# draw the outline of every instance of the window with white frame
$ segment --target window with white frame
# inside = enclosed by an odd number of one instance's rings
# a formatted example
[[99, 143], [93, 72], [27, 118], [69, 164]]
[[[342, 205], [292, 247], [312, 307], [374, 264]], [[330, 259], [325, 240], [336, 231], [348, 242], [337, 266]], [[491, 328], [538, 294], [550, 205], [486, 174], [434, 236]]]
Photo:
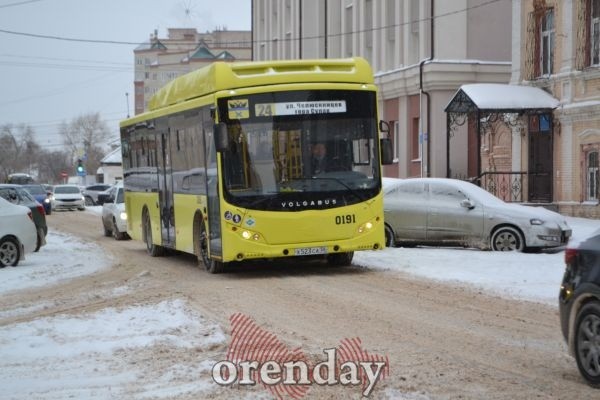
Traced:
[[555, 36], [554, 13], [554, 9], [551, 8], [546, 10], [545, 14], [542, 16], [541, 27], [541, 71], [542, 75], [549, 75], [553, 73], [554, 50]]
[[586, 200], [591, 201], [599, 201], [599, 196], [600, 189], [599, 187], [600, 183], [599, 160], [599, 151], [591, 151], [587, 154], [586, 161]]
[[590, 60], [592, 65], [600, 65], [600, 0], [591, 0], [591, 12], [590, 19], [591, 23], [590, 30]]

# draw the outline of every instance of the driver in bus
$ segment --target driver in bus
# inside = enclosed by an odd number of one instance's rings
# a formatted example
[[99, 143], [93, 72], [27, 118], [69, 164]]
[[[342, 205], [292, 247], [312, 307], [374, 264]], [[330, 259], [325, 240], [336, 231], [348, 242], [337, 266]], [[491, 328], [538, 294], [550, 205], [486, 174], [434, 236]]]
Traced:
[[325, 144], [320, 142], [312, 144], [311, 153], [311, 169], [313, 175], [317, 175], [326, 172], [328, 169], [327, 149]]

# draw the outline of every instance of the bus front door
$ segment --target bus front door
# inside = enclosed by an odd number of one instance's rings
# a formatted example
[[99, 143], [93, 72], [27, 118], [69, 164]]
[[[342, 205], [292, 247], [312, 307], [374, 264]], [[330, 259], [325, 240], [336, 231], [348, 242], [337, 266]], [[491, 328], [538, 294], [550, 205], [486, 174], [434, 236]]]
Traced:
[[166, 133], [160, 133], [159, 142], [160, 147], [158, 160], [159, 168], [159, 197], [161, 225], [162, 246], [171, 248], [175, 248], [175, 224], [173, 198], [171, 155], [169, 138]]

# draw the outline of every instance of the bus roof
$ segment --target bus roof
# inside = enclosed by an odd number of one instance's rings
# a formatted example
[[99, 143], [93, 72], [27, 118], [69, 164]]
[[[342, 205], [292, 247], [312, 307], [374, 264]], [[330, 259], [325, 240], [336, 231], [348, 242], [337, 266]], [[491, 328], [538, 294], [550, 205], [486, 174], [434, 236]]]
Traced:
[[149, 110], [153, 111], [222, 90], [228, 90], [248, 87], [292, 83], [311, 83], [318, 82], [351, 83], [359, 83], [372, 84], [374, 80], [371, 68], [366, 60], [360, 57], [341, 59], [285, 60], [273, 61], [249, 62], [216, 62], [197, 70], [193, 71], [171, 81], [158, 91], [149, 101]]

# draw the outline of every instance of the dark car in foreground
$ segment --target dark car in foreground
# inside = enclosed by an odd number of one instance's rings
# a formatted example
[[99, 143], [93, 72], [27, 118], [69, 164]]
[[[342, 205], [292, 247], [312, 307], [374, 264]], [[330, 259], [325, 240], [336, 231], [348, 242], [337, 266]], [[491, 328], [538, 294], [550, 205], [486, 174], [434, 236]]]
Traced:
[[20, 185], [12, 184], [0, 184], [0, 196], [11, 203], [28, 207], [32, 212], [33, 218], [37, 232], [37, 244], [35, 249], [36, 253], [46, 242], [45, 238], [48, 230], [46, 222], [46, 219], [44, 207], [34, 199], [32, 195]]
[[46, 215], [50, 215], [52, 210], [51, 199], [51, 192], [46, 189], [43, 185], [39, 184], [26, 184], [22, 185], [39, 203], [43, 205]]
[[588, 384], [600, 389], [600, 229], [598, 229], [585, 240], [570, 244], [565, 251], [565, 261], [566, 267], [559, 295], [559, 308], [562, 332], [568, 344], [569, 352], [575, 358], [579, 371]]

